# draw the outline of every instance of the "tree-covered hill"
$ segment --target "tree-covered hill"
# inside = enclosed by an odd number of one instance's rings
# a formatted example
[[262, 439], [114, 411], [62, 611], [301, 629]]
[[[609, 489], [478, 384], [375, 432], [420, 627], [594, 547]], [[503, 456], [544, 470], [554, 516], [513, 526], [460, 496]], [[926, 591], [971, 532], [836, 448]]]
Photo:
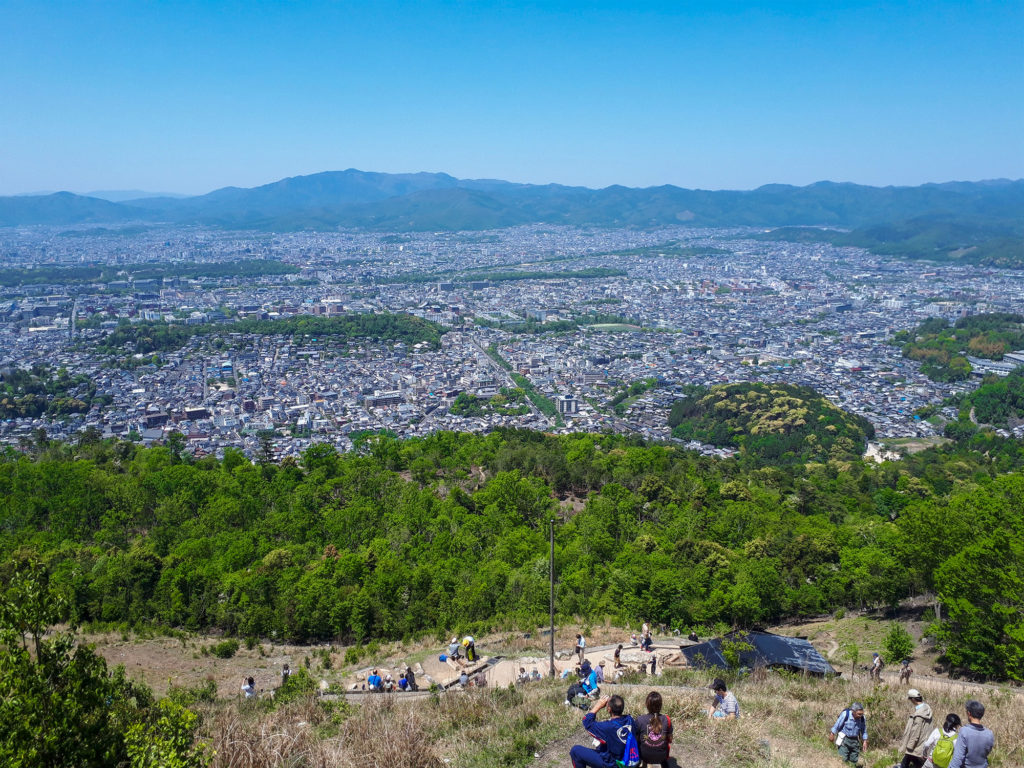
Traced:
[[743, 454], [765, 461], [784, 462], [860, 457], [868, 440], [874, 433], [874, 427], [865, 418], [844, 412], [812, 389], [793, 385], [753, 382], [719, 385], [702, 389], [674, 404], [669, 415], [674, 437], [739, 448]]
[[826, 242], [839, 246], [861, 247], [877, 254], [917, 259], [1013, 268], [1024, 266], [1024, 226], [1019, 211], [1008, 211], [1003, 215], [995, 217], [955, 214], [935, 214], [883, 223], [875, 223], [850, 231], [809, 227], [784, 227], [755, 236], [755, 239], [806, 243]]
[[122, 354], [128, 349], [140, 354], [178, 349], [194, 336], [224, 335], [231, 333], [248, 334], [327, 337], [348, 340], [400, 341], [410, 345], [424, 342], [436, 349], [445, 330], [442, 326], [422, 318], [400, 313], [351, 313], [343, 316], [325, 317], [304, 315], [268, 320], [247, 319], [228, 324], [206, 323], [194, 325], [169, 324], [164, 322], [122, 323], [105, 336], [97, 346], [97, 351], [108, 354]]
[[951, 328], [945, 319], [937, 318], [926, 321], [914, 330], [894, 334], [893, 342], [901, 346], [904, 357], [921, 362], [921, 372], [936, 381], [953, 381], [967, 379], [972, 369], [967, 356], [997, 360], [1001, 360], [1005, 353], [1024, 348], [1024, 316], [1010, 313], [987, 313], [961, 318]]
[[167, 625], [261, 637], [365, 640], [498, 626], [534, 627], [547, 613], [547, 525], [556, 519], [557, 608], [560, 615], [635, 621], [641, 617], [678, 626], [725, 624], [747, 626], [849, 606], [890, 605], [905, 597], [936, 590], [948, 609], [948, 620], [935, 628], [953, 663], [980, 675], [1022, 677], [1024, 590], [1024, 451], [1018, 443], [984, 436], [881, 466], [848, 460], [774, 467], [737, 460], [721, 461], [624, 437], [500, 431], [485, 436], [443, 433], [421, 440], [371, 439], [363, 455], [339, 455], [326, 445], [313, 446], [298, 462], [253, 465], [236, 451], [192, 461], [174, 439], [165, 447], [141, 448], [129, 443], [38, 444], [34, 455], [6, 454], [0, 462], [0, 562], [13, 562], [33, 553], [44, 562], [76, 620]]
[[993, 375], [987, 376], [978, 388], [965, 396], [960, 405], [961, 419], [969, 419], [972, 414], [977, 423], [1000, 427], [1006, 427], [1012, 422], [1024, 419], [1024, 368], [1019, 368], [1003, 378]]

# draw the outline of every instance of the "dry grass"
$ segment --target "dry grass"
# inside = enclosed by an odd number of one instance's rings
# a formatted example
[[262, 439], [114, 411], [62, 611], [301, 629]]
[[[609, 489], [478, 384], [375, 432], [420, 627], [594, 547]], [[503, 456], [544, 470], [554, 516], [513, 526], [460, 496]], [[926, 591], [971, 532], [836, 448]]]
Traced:
[[[565, 687], [562, 681], [545, 681], [514, 690], [498, 689], [445, 693], [423, 698], [369, 697], [340, 717], [316, 700], [300, 702], [269, 712], [235, 703], [214, 710], [208, 718], [208, 735], [217, 751], [214, 768], [327, 768], [382, 768], [401, 765], [416, 768], [472, 768], [487, 766], [564, 765], [570, 745], [587, 741], [580, 725], [581, 711], [562, 706]], [[606, 686], [606, 692], [624, 695], [629, 713], [641, 713], [647, 692], [658, 689], [677, 728], [673, 752], [680, 764], [689, 768], [816, 768], [839, 764], [834, 748], [824, 737], [840, 711], [855, 699], [866, 704], [870, 737], [866, 768], [888, 768], [898, 759], [896, 750], [909, 709], [903, 688], [860, 681], [826, 680], [771, 674], [736, 682], [732, 687], [741, 704], [743, 717], [737, 721], [711, 720], [704, 714], [710, 698], [707, 672], [674, 673], [628, 686]], [[997, 747], [990, 760], [993, 768], [1024, 766], [1024, 745], [1018, 735], [1024, 731], [1024, 698], [1014, 689], [984, 689], [930, 683], [921, 687], [939, 720], [949, 711], [962, 714], [966, 698], [980, 698], [988, 708], [984, 722], [995, 732]]]

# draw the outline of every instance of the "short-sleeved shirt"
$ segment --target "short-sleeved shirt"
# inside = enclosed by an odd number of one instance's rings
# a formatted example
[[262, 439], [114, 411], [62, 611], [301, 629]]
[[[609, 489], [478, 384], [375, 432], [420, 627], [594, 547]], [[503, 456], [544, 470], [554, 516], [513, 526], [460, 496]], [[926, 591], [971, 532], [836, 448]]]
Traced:
[[738, 718], [740, 715], [738, 701], [735, 696], [731, 691], [727, 691], [724, 695], [716, 694], [714, 701], [716, 709], [721, 712], [723, 716], [727, 716], [733, 714]]
[[838, 717], [836, 722], [830, 731], [834, 734], [838, 734], [841, 731], [845, 736], [867, 740], [868, 737], [867, 732], [866, 719], [862, 717], [859, 721], [850, 710], [843, 710]]
[[672, 739], [673, 727], [670, 719], [664, 715], [658, 715], [662, 725], [660, 733], [654, 734], [649, 732], [650, 726], [656, 716], [652, 714], [645, 714], [636, 718], [636, 737], [638, 742], [654, 750], [666, 750]]
[[241, 686], [241, 689], [244, 693], [246, 698], [251, 698], [256, 695], [256, 691], [255, 687], [248, 684]]

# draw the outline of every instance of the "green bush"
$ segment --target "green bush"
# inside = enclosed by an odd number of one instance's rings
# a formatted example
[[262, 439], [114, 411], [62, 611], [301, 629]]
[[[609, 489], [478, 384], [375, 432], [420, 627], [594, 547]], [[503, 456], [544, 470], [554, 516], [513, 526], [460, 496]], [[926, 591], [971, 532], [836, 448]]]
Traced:
[[886, 635], [883, 646], [883, 658], [888, 664], [893, 664], [911, 656], [915, 647], [915, 642], [907, 630], [897, 622], [893, 622]]
[[240, 643], [235, 639], [228, 639], [215, 644], [211, 648], [211, 653], [218, 658], [225, 659], [231, 658], [239, 651]]

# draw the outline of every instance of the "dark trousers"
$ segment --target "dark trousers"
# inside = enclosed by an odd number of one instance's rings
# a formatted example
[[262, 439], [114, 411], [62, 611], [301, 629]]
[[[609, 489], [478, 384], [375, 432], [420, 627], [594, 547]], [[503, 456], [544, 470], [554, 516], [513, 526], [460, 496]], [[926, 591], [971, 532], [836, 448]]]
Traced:
[[592, 749], [581, 746], [574, 746], [570, 751], [570, 758], [573, 768], [608, 768], [612, 763], [607, 762], [602, 754]]
[[650, 765], [658, 765], [663, 768], [670, 765], [669, 760], [669, 751], [666, 749], [651, 749], [642, 743], [639, 745], [641, 760], [641, 765], [645, 768]]
[[565, 698], [570, 701], [577, 696], [586, 696], [586, 692], [582, 684], [576, 683], [569, 687]]
[[924, 764], [926, 758], [905, 754], [900, 764], [902, 768], [921, 768]]

